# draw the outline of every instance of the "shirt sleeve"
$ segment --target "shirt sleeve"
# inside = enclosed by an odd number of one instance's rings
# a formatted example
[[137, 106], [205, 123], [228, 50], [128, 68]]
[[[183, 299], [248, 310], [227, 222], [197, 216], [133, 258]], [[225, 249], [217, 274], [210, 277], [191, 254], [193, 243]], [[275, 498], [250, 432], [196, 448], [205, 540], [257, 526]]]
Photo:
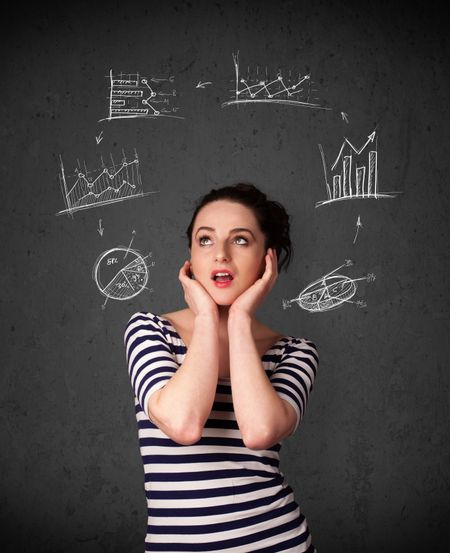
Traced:
[[163, 388], [177, 370], [178, 365], [168, 342], [167, 331], [159, 325], [157, 317], [149, 313], [136, 313], [129, 319], [125, 332], [124, 338], [129, 375], [135, 396], [144, 412], [149, 419], [148, 402], [151, 395], [156, 391]]
[[299, 339], [293, 338], [286, 346], [281, 356], [280, 361], [270, 376], [270, 380], [274, 388], [280, 397], [285, 400], [293, 406], [297, 415], [297, 421], [293, 433], [295, 432], [304, 415], [309, 396], [313, 386], [318, 367], [319, 358], [315, 344], [304, 339]]

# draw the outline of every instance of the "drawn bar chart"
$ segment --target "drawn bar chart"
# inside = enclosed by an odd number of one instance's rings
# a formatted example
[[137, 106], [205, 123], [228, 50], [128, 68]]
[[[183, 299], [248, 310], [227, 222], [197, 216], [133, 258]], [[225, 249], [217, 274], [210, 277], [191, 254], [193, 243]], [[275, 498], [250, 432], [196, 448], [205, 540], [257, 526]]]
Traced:
[[132, 159], [128, 160], [123, 152], [123, 159], [117, 164], [111, 155], [111, 163], [107, 166], [101, 157], [101, 167], [94, 170], [88, 170], [86, 164], [81, 165], [79, 161], [72, 175], [67, 175], [60, 155], [60, 172], [59, 177], [61, 189], [66, 208], [56, 215], [67, 214], [72, 215], [77, 211], [131, 199], [139, 198], [156, 192], [144, 192], [139, 167], [139, 159], [136, 150]]
[[109, 78], [109, 116], [99, 121], [128, 118], [143, 118], [172, 117], [180, 119], [185, 118], [176, 114], [181, 108], [176, 105], [177, 91], [173, 86], [174, 76], [156, 78], [139, 76], [139, 73], [114, 75], [110, 69]]
[[273, 103], [320, 109], [332, 109], [322, 106], [316, 94], [317, 90], [309, 74], [302, 75], [291, 70], [284, 73], [280, 70], [270, 76], [267, 66], [263, 69], [258, 66], [252, 68], [248, 67], [246, 72], [241, 72], [239, 64], [239, 52], [232, 54], [235, 72], [235, 86], [232, 99], [222, 103], [222, 107], [235, 104], [256, 103]]
[[358, 149], [345, 137], [334, 163], [330, 166], [331, 182], [328, 177], [328, 170], [324, 152], [321, 144], [318, 145], [322, 160], [327, 194], [327, 199], [316, 203], [316, 207], [336, 201], [358, 199], [366, 199], [393, 198], [401, 192], [380, 192], [378, 181], [378, 156], [376, 131], [373, 131], [367, 138], [366, 142]]

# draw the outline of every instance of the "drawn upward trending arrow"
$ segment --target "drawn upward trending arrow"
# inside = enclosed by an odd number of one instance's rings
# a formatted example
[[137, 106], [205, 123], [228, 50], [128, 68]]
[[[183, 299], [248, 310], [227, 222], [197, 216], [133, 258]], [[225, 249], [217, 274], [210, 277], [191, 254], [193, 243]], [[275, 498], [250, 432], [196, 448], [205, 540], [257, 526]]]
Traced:
[[365, 148], [369, 143], [369, 142], [373, 142], [375, 137], [376, 131], [373, 131], [368, 137], [367, 141], [366, 142], [359, 150], [352, 145], [350, 141], [346, 138], [344, 140], [338, 155], [334, 163], [331, 167], [331, 170], [335, 170], [334, 169], [338, 162], [340, 157], [341, 157], [344, 147], [346, 143], [352, 148], [355, 153], [359, 155]]

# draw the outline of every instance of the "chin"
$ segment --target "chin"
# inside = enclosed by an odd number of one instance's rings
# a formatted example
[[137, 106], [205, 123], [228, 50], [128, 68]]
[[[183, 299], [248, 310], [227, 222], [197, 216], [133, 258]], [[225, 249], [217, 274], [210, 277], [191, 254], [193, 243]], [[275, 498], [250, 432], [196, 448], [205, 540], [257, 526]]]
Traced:
[[215, 303], [219, 306], [230, 306], [240, 294], [235, 291], [227, 290], [228, 291], [220, 290], [213, 290], [210, 294]]
[[232, 296], [230, 295], [225, 296], [227, 297], [216, 295], [212, 295], [212, 297], [215, 303], [219, 306], [231, 306], [231, 305], [235, 300], [238, 296], [234, 294]]

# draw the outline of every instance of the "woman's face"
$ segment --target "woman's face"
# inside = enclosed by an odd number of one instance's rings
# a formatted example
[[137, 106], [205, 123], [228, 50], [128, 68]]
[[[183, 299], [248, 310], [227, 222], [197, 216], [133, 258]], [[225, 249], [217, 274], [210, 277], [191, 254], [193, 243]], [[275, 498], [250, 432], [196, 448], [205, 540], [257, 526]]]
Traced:
[[[235, 299], [253, 284], [257, 279], [261, 277], [265, 269], [265, 238], [251, 209], [239, 203], [226, 200], [218, 200], [205, 205], [199, 212], [195, 220], [192, 234], [191, 257], [191, 268], [196, 280], [200, 282], [218, 305], [231, 305]], [[233, 277], [230, 281], [224, 277], [213, 280], [213, 270], [229, 271]]]

